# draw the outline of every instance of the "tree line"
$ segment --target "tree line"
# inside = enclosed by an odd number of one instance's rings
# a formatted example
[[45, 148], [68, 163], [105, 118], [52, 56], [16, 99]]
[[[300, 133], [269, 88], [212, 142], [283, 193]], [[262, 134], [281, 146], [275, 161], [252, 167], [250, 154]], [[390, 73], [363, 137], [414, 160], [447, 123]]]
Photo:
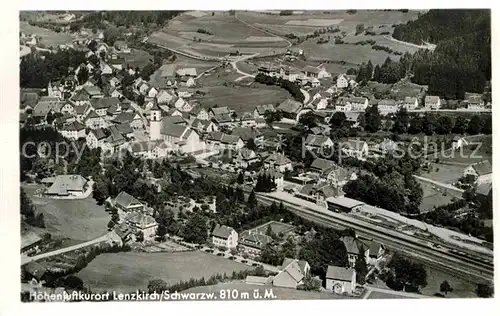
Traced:
[[262, 73], [256, 75], [254, 80], [259, 83], [270, 85], [277, 85], [284, 89], [288, 91], [296, 101], [300, 102], [304, 102], [304, 96], [301, 91], [299, 85], [293, 82], [284, 79], [271, 77], [266, 75]]

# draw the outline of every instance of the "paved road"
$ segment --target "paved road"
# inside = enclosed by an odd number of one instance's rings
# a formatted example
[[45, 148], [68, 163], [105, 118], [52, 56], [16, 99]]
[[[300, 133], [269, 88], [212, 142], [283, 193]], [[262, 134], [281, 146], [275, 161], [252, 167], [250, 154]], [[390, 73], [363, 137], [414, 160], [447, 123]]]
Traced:
[[465, 192], [463, 191], [465, 190], [456, 187], [452, 185], [434, 180], [427, 178], [415, 175], [412, 176], [416, 178], [416, 179], [432, 184], [445, 188], [451, 190], [461, 193]]
[[304, 96], [304, 99], [303, 104], [306, 105], [309, 103], [310, 98], [310, 94], [305, 90], [301, 88], [300, 90]]
[[108, 234], [86, 242], [68, 247], [59, 249], [49, 252], [30, 257], [26, 256], [22, 256], [21, 259], [21, 265], [24, 265], [30, 262], [35, 261], [46, 258], [61, 254], [72, 251], [89, 246], [95, 244], [105, 241], [109, 239], [109, 232]]
[[384, 35], [384, 39], [385, 38], [389, 40], [394, 41], [398, 43], [417, 48], [422, 49], [434, 50], [436, 46], [435, 44], [426, 43], [428, 44], [426, 45], [418, 45], [413, 43], [401, 41], [396, 39], [391, 36], [387, 35]]
[[418, 299], [427, 298], [433, 298], [431, 297], [416, 293], [411, 293], [400, 291], [396, 291], [368, 286], [365, 284], [364, 286], [367, 291], [366, 292], [363, 297], [363, 299], [368, 299], [371, 293], [376, 292], [392, 295], [399, 296], [407, 298], [420, 298]]

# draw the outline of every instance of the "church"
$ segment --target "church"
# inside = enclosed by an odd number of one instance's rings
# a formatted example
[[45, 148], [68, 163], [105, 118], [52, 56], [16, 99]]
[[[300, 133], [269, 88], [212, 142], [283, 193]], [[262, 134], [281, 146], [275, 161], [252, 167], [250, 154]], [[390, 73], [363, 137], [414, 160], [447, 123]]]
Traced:
[[174, 124], [162, 117], [162, 111], [156, 102], [150, 110], [150, 114], [149, 118], [150, 124], [150, 141], [159, 141], [163, 140], [168, 147], [168, 151], [184, 153], [185, 154], [190, 154], [205, 149], [205, 143], [200, 139], [199, 134], [188, 126]]

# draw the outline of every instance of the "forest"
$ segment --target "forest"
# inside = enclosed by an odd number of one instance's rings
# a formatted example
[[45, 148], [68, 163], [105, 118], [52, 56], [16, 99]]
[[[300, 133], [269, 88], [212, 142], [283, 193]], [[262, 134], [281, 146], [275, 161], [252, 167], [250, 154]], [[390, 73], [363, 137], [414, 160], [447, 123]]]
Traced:
[[[412, 81], [418, 84], [429, 86], [428, 94], [441, 96], [447, 99], [463, 99], [465, 92], [483, 93], [487, 82], [491, 80], [491, 41], [490, 10], [430, 10], [415, 20], [395, 27], [393, 37], [399, 40], [420, 44], [427, 42], [437, 45], [433, 52], [423, 49], [416, 52], [410, 60], [403, 58], [399, 65], [400, 71], [399, 79], [408, 72], [412, 74]], [[386, 63], [382, 67], [395, 67], [390, 63]], [[393, 83], [393, 77], [386, 83]]]

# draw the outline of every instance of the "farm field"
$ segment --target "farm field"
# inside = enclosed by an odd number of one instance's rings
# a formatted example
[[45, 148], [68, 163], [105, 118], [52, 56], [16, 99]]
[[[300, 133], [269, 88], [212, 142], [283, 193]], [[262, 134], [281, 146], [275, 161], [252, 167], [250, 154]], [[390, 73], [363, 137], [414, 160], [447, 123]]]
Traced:
[[126, 293], [140, 289], [146, 289], [149, 281], [153, 279], [163, 279], [169, 284], [175, 284], [181, 281], [187, 281], [191, 278], [197, 279], [203, 277], [208, 278], [213, 275], [218, 273], [231, 275], [233, 271], [242, 271], [250, 268], [247, 265], [201, 252], [163, 253], [109, 253], [100, 255], [95, 259], [85, 268], [76, 275], [84, 281], [84, 284], [97, 291], [113, 290]]
[[72, 43], [72, 38], [69, 34], [65, 33], [57, 33], [49, 29], [39, 27], [30, 25], [26, 22], [20, 22], [20, 32], [23, 32], [27, 34], [35, 34], [41, 38], [40, 43], [44, 44], [46, 47], [57, 46], [68, 43]]
[[34, 196], [36, 190], [42, 186], [36, 185], [29, 185], [23, 187], [26, 193], [32, 200], [37, 212], [43, 213], [46, 227], [46, 231], [57, 236], [69, 238], [74, 241], [87, 241], [101, 236], [107, 233], [107, 224], [110, 219], [110, 215], [105, 211], [104, 206], [98, 206], [92, 197], [80, 200], [71, 200], [51, 199]]
[[432, 166], [432, 171], [429, 173], [424, 173], [420, 176], [444, 183], [451, 184], [455, 182], [462, 176], [463, 176], [463, 172], [464, 166], [453, 165], [439, 164], [434, 163]]
[[368, 295], [367, 299], [414, 299], [411, 297], [407, 297], [403, 295], [399, 295], [390, 293], [381, 292], [373, 291]]
[[249, 111], [253, 111], [256, 105], [281, 102], [290, 97], [288, 92], [276, 86], [270, 86], [254, 83], [249, 86], [243, 86], [233, 81], [242, 76], [231, 69], [230, 71], [219, 71], [212, 73], [208, 76], [202, 76], [198, 81], [200, 87], [196, 89], [206, 94], [198, 101], [203, 107], [208, 108], [216, 105], [221, 106], [228, 106], [235, 110], [238, 114]]
[[279, 300], [296, 300], [301, 299], [305, 300], [324, 299], [353, 299], [352, 297], [336, 295], [323, 292], [312, 292], [285, 288], [273, 287], [269, 285], [254, 285], [241, 282], [242, 283], [223, 283], [210, 286], [195, 287], [182, 292], [191, 293], [218, 293], [223, 290], [231, 290], [235, 289], [239, 291], [239, 293], [247, 292], [250, 294], [250, 298], [253, 299], [253, 294], [254, 290], [258, 290], [260, 295], [263, 297], [267, 289], [268, 293], [272, 290], [272, 294]]

